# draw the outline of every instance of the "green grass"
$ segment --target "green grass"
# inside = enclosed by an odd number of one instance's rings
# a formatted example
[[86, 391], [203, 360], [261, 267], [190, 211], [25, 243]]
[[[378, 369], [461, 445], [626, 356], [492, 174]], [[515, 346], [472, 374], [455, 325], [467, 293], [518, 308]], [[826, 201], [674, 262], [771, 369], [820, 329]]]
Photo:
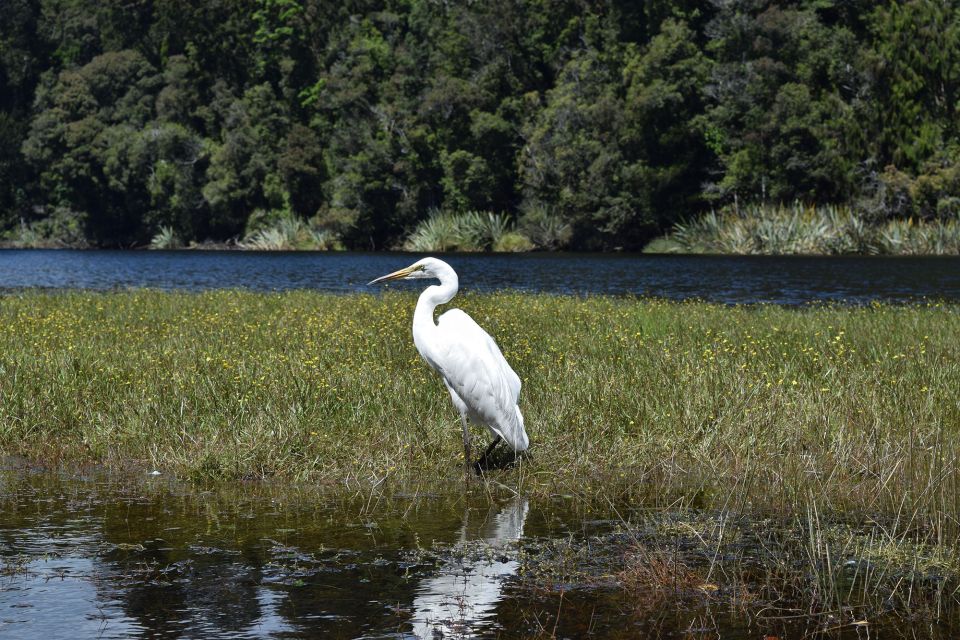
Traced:
[[[605, 515], [632, 506], [621, 535], [596, 542], [605, 555], [581, 561], [577, 545], [558, 540], [552, 570], [563, 584], [567, 573], [594, 571], [640, 597], [719, 601], [732, 606], [878, 616], [891, 609], [936, 619], [956, 601], [960, 579], [960, 401], [960, 307], [949, 305], [779, 308], [504, 293], [460, 296], [456, 301], [494, 336], [524, 382], [521, 402], [532, 444], [531, 456], [469, 485], [472, 491], [522, 495]], [[339, 296], [306, 292], [271, 294], [225, 291], [196, 294], [138, 291], [122, 293], [18, 293], [0, 297], [0, 450], [50, 465], [95, 463], [137, 472], [155, 469], [195, 481], [273, 478], [299, 486], [343, 489], [366, 502], [391, 492], [448, 492], [464, 488], [458, 418], [439, 379], [420, 359], [409, 336], [414, 293]], [[638, 504], [651, 515], [636, 521]]]
[[[957, 453], [960, 442], [960, 307], [945, 306], [786, 309], [774, 307], [732, 308], [708, 304], [516, 294], [462, 295], [457, 302], [495, 337], [524, 382], [521, 402], [532, 443], [531, 455], [515, 468], [493, 473], [498, 482], [534, 495], [572, 495], [586, 502], [632, 500], [699, 508], [759, 508], [798, 513], [814, 502], [822, 514], [834, 510], [896, 516], [906, 523], [952, 535], [960, 518]], [[409, 294], [335, 296], [308, 292], [265, 294], [227, 291], [199, 294], [148, 292], [113, 293], [15, 294], [0, 298], [0, 444], [5, 452], [48, 463], [100, 462], [110, 465], [156, 468], [190, 478], [281, 478], [350, 487], [400, 487], [449, 480], [462, 474], [458, 418], [441, 383], [415, 352], [409, 328], [415, 297]]]

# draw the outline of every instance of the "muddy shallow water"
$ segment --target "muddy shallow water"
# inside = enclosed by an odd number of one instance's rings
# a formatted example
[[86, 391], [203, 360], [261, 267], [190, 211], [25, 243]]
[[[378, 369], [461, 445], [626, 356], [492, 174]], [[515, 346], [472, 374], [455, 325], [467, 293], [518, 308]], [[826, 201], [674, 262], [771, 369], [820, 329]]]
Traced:
[[[745, 608], [709, 596], [674, 598], [624, 589], [618, 580], [616, 562], [596, 567], [590, 581], [545, 579], [537, 574], [539, 564], [553, 562], [549, 549], [566, 548], [582, 564], [591, 564], [592, 546], [614, 539], [629, 514], [621, 508], [613, 515], [580, 512], [564, 501], [534, 504], [521, 496], [497, 497], [481, 489], [451, 488], [449, 495], [335, 495], [256, 485], [220, 487], [208, 492], [154, 476], [145, 479], [99, 475], [68, 475], [19, 469], [0, 471], [0, 638], [328, 637], [333, 638], [522, 638], [535, 636], [565, 638], [800, 638], [828, 630], [829, 637], [950, 637], [953, 629], [901, 618], [861, 626], [800, 615], [765, 615], [762, 607]], [[598, 547], [596, 556], [619, 557]]]

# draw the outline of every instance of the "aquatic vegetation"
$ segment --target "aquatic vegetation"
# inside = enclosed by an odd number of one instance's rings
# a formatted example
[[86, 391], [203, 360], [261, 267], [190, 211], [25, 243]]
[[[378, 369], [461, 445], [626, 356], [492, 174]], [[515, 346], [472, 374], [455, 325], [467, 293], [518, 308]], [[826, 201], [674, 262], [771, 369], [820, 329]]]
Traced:
[[[550, 584], [617, 585], [640, 607], [666, 599], [747, 607], [759, 602], [769, 613], [799, 607], [798, 615], [829, 613], [850, 624], [883, 612], [933, 612], [955, 600], [960, 572], [960, 409], [955, 396], [960, 383], [960, 307], [936, 302], [909, 306], [734, 307], [692, 302], [498, 293], [461, 295], [456, 302], [489, 330], [524, 383], [521, 400], [532, 452], [510, 468], [489, 472], [475, 489], [502, 498], [519, 492], [535, 505], [561, 500], [586, 518], [634, 504], [644, 511], [624, 514], [617, 536], [555, 549], [545, 542], [536, 562], [553, 572]], [[0, 297], [0, 449], [48, 465], [96, 462], [115, 469], [154, 470], [196, 482], [270, 478], [342, 491], [369, 505], [386, 495], [436, 493], [463, 486], [458, 415], [407, 337], [415, 293], [341, 296], [304, 291], [267, 294], [225, 290], [194, 294], [132, 291], [106, 294], [21, 292]], [[533, 567], [521, 557], [521, 586]]]
[[[289, 213], [283, 213], [268, 220], [267, 224], [260, 225], [237, 244], [242, 249], [265, 251], [311, 250], [327, 251], [334, 250], [343, 250], [344, 246], [337, 235], [330, 230], [317, 227], [306, 221]], [[257, 216], [258, 220], [263, 216]]]
[[421, 222], [407, 238], [403, 245], [404, 250], [416, 252], [471, 251], [529, 251], [533, 246], [529, 239], [519, 232], [514, 230], [514, 226], [508, 215], [500, 213], [473, 211], [458, 213], [437, 210], [432, 212], [428, 218]]
[[728, 511], [651, 511], [617, 524], [612, 531], [593, 534], [584, 539], [556, 538], [526, 545], [519, 555], [521, 583], [528, 588], [555, 590], [587, 585], [611, 591], [624, 591], [639, 616], [666, 606], [693, 610], [700, 606], [728, 608], [771, 623], [808, 618], [817, 632], [872, 625], [909, 614], [935, 621], [951, 617], [960, 603], [960, 552], [955, 541], [936, 542], [936, 535], [919, 533], [897, 518], [847, 523], [823, 520], [812, 503], [808, 512], [773, 518]]
[[167, 250], [181, 248], [182, 242], [179, 237], [174, 228], [170, 226], [161, 226], [159, 230], [153, 237], [149, 245], [151, 249], [160, 250]]
[[[960, 386], [960, 312], [951, 305], [783, 308], [502, 293], [458, 296], [458, 303], [492, 334], [524, 383], [521, 402], [532, 444], [531, 456], [499, 474], [513, 487], [537, 495], [568, 494], [585, 503], [627, 499], [707, 508], [726, 500], [787, 512], [804, 510], [812, 493], [821, 512], [912, 513], [915, 526], [933, 526], [948, 538], [959, 516], [957, 449], [960, 444], [960, 411], [954, 390]], [[358, 488], [434, 483], [459, 476], [458, 416], [407, 338], [414, 297], [407, 293], [341, 296], [301, 291], [277, 294], [224, 291], [195, 294], [136, 291], [112, 294], [23, 292], [2, 297], [0, 316], [0, 444], [6, 452], [52, 463], [88, 461], [153, 468], [195, 478], [281, 477]]]
[[877, 222], [866, 218], [863, 214], [842, 206], [815, 206], [794, 202], [791, 206], [775, 205], [749, 205], [738, 210], [712, 211], [689, 222], [676, 224], [669, 234], [652, 242], [645, 250], [652, 252], [683, 253], [782, 254], [884, 254], [901, 255], [960, 254], [960, 219], [953, 217], [930, 220], [897, 219]]

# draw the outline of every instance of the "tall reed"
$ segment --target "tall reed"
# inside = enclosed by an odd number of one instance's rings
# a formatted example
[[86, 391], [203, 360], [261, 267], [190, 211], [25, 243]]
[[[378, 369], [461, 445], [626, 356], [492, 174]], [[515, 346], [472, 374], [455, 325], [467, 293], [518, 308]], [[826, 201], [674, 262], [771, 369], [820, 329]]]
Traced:
[[649, 250], [661, 252], [682, 253], [754, 254], [953, 254], [960, 254], [960, 220], [953, 217], [928, 221], [896, 220], [873, 222], [851, 209], [841, 206], [813, 206], [796, 202], [789, 206], [753, 205], [720, 213], [712, 211], [686, 223], [678, 223], [668, 235], [651, 244]]
[[457, 213], [435, 210], [415, 228], [403, 244], [403, 250], [418, 252], [473, 251], [525, 251], [533, 248], [533, 244], [523, 235], [514, 230], [514, 224], [506, 214], [480, 211], [471, 211]]

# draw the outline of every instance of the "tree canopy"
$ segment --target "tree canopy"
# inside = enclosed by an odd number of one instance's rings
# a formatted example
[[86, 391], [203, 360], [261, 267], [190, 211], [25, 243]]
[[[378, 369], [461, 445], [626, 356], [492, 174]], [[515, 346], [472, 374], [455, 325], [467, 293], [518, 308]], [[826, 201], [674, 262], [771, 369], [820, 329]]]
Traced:
[[0, 232], [40, 223], [100, 247], [143, 245], [162, 227], [192, 241], [239, 239], [278, 215], [302, 219], [351, 248], [395, 248], [432, 212], [504, 212], [532, 237], [546, 232], [544, 246], [603, 250], [636, 249], [674, 223], [711, 208], [761, 201], [849, 204], [877, 217], [960, 215], [960, 2], [956, 0], [648, 0], [644, 2], [568, 0], [346, 0], [5, 0], [0, 7]]

